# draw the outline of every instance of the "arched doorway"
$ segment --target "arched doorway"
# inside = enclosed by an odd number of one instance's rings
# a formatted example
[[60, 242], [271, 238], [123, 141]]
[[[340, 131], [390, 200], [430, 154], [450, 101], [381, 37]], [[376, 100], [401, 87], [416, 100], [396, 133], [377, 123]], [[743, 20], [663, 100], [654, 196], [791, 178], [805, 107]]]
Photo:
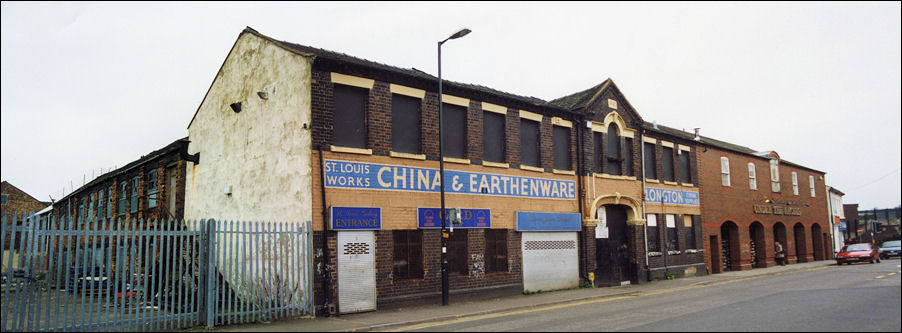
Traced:
[[623, 205], [605, 205], [598, 208], [596, 212], [598, 223], [595, 240], [596, 266], [596, 284], [600, 286], [618, 286], [626, 281], [630, 281], [630, 254], [629, 231], [627, 221], [627, 211], [631, 208]]
[[735, 223], [728, 221], [721, 225], [721, 258], [723, 271], [729, 271], [734, 270], [734, 263], [736, 268], [738, 268], [739, 256], [740, 252], [739, 247], [738, 227]]
[[807, 262], [807, 246], [806, 239], [805, 230], [804, 226], [800, 223], [796, 223], [793, 228], [794, 236], [795, 247], [797, 262]]
[[812, 243], [814, 254], [814, 260], [817, 261], [824, 260], [823, 241], [822, 233], [821, 228], [819, 224], [816, 223], [811, 226]]
[[[785, 225], [781, 222], [776, 222], [773, 227], [772, 234], [775, 242], [779, 242], [783, 246], [788, 254], [787, 241], [787, 236], [786, 229]], [[784, 260], [784, 263], [787, 263], [788, 260]], [[788, 259], [788, 255], [783, 258]]]
[[749, 228], [749, 239], [751, 262], [753, 268], [760, 268], [765, 267], [766, 249], [763, 225], [759, 222], [753, 222]]

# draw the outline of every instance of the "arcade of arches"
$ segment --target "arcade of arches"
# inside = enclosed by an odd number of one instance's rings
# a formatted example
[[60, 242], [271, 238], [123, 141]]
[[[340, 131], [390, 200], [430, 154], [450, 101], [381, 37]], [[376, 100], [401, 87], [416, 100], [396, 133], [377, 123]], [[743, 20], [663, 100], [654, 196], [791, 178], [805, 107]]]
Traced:
[[711, 250], [706, 254], [706, 263], [711, 273], [768, 267], [776, 265], [775, 254], [775, 241], [780, 242], [786, 251], [786, 263], [790, 264], [832, 259], [832, 251], [828, 231], [818, 223], [810, 223], [796, 222], [789, 224], [782, 222], [775, 222], [769, 225], [756, 221], [746, 225], [741, 225], [729, 220], [721, 223], [718, 230], [707, 230], [704, 236], [706, 240], [706, 248]]

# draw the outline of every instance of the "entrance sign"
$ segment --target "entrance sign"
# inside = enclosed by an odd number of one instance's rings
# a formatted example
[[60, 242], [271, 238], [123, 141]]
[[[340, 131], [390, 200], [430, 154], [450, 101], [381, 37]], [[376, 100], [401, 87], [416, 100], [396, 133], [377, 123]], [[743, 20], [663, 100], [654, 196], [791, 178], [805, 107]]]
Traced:
[[[438, 169], [334, 160], [324, 160], [325, 187], [336, 188], [428, 192], [440, 192], [441, 183]], [[574, 180], [562, 180], [449, 170], [445, 170], [445, 192], [455, 194], [506, 196], [532, 198], [576, 200], [576, 185]]]
[[581, 215], [577, 213], [555, 213], [533, 212], [517, 212], [516, 231], [580, 231], [582, 226]]
[[331, 230], [381, 230], [381, 208], [375, 207], [338, 207], [332, 206], [330, 212], [331, 223], [330, 224]]

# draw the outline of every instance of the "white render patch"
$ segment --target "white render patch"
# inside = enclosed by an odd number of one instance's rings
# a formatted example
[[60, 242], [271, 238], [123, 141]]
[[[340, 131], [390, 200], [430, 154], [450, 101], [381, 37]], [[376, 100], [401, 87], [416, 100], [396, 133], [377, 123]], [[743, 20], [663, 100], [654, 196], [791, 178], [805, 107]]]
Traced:
[[613, 99], [607, 99], [609, 108], [614, 109], [616, 110], [618, 106], [617, 103], [617, 101]]

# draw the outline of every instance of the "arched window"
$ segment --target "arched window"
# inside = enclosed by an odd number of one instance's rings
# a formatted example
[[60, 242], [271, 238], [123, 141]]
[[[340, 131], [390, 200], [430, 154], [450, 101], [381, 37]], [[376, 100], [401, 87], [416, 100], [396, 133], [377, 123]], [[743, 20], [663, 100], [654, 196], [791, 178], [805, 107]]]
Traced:
[[607, 134], [605, 150], [607, 166], [607, 173], [613, 175], [622, 175], [622, 160], [620, 139], [619, 132], [617, 125], [611, 122], [607, 130]]

